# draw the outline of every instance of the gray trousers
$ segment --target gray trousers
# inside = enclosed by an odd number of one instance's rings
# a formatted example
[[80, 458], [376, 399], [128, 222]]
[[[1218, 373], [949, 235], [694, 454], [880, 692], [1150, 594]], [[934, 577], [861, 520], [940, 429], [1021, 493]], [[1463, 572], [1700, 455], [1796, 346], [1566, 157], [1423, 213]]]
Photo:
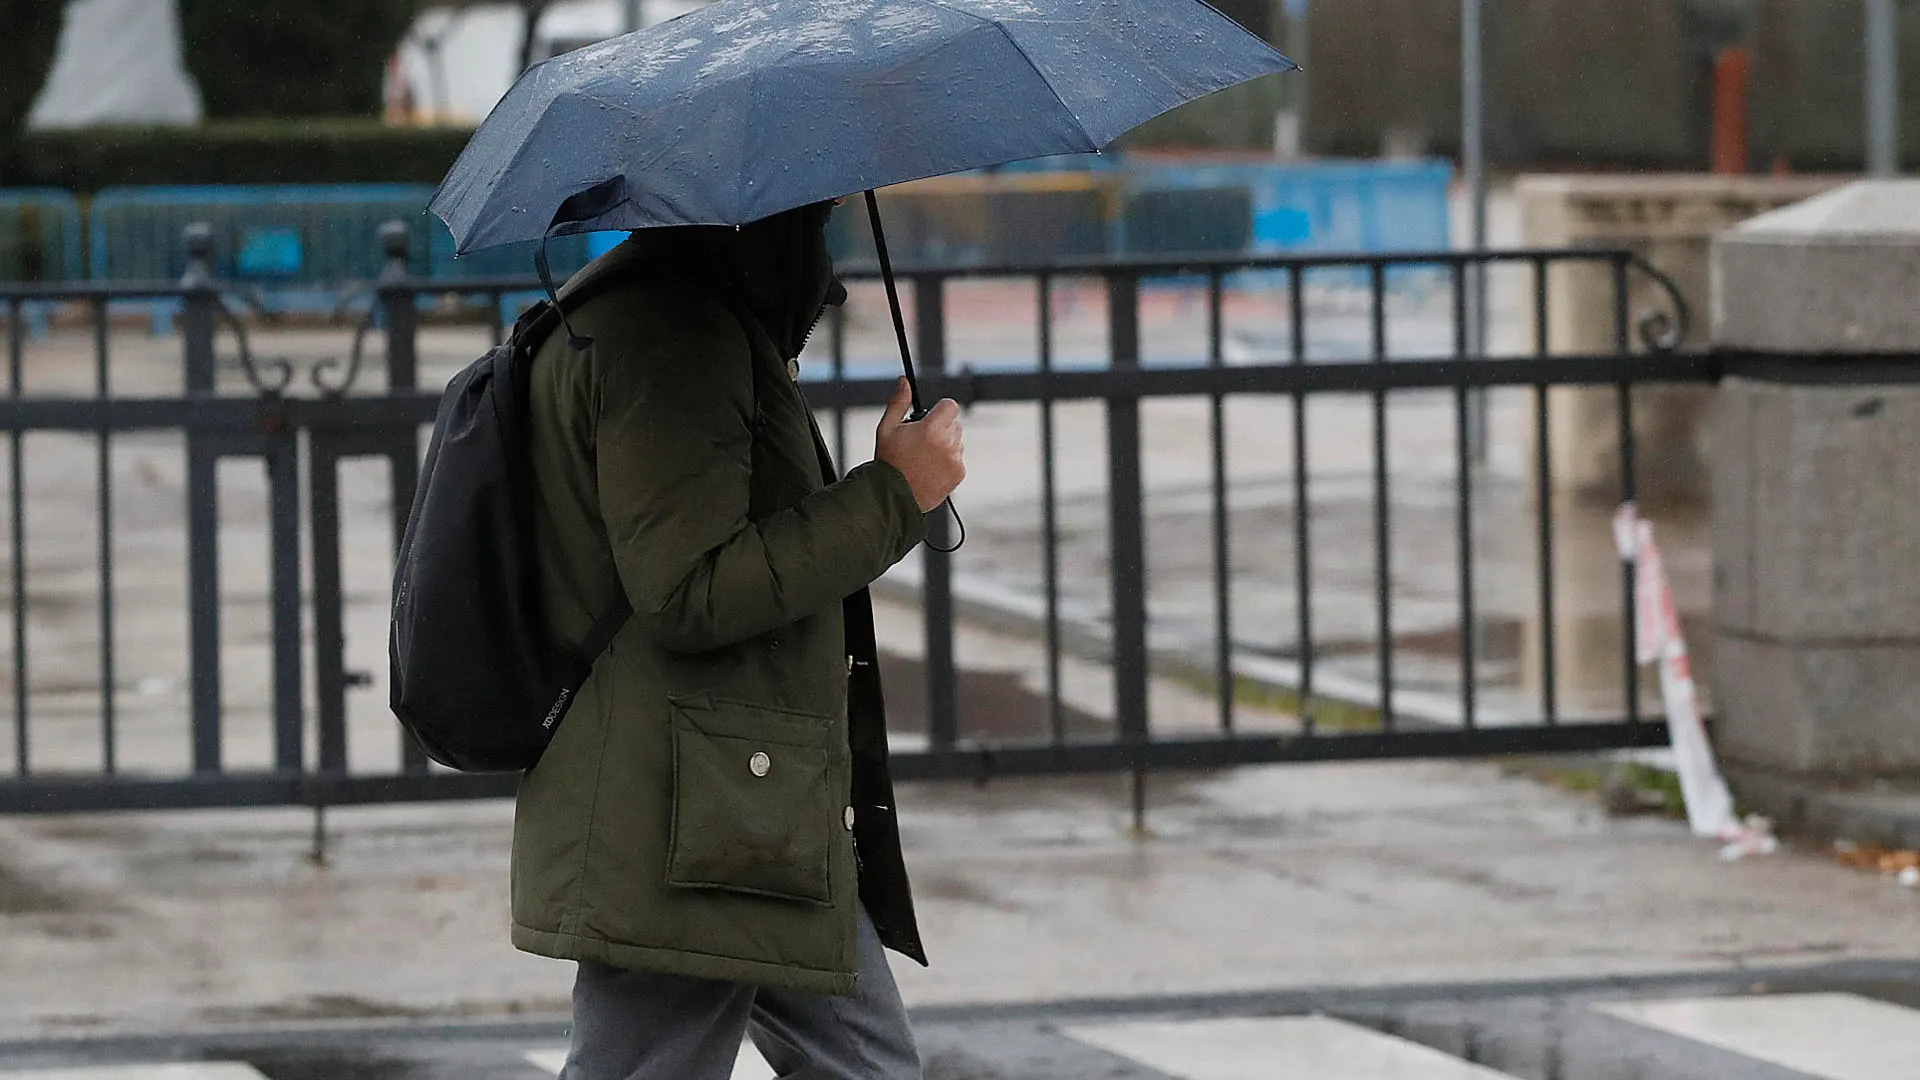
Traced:
[[859, 996], [847, 998], [688, 977], [631, 971], [591, 962], [581, 962], [575, 986], [571, 1049], [559, 1080], [729, 1080], [744, 1037], [749, 1037], [782, 1080], [922, 1080], [920, 1060], [894, 978], [874, 928], [863, 910], [858, 925]]

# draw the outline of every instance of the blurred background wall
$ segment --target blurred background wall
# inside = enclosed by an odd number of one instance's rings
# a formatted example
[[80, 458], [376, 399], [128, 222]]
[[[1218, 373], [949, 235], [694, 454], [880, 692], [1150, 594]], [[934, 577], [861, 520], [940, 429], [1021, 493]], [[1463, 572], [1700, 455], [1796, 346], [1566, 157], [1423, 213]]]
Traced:
[[[1743, 36], [1754, 57], [1748, 93], [1753, 169], [1833, 170], [1858, 168], [1863, 160], [1863, 6], [1860, 0], [1485, 0], [1489, 154], [1502, 166], [1700, 169], [1708, 165], [1712, 54], [1718, 46]], [[1303, 118], [1305, 148], [1314, 153], [1363, 156], [1389, 151], [1456, 153], [1459, 127], [1459, 4], [1441, 0], [1318, 0], [1304, 18], [1306, 109]], [[1903, 89], [1904, 146], [1920, 158], [1920, 79], [1908, 78]], [[1920, 65], [1920, 18], [1903, 18], [1902, 55], [1907, 71]]]

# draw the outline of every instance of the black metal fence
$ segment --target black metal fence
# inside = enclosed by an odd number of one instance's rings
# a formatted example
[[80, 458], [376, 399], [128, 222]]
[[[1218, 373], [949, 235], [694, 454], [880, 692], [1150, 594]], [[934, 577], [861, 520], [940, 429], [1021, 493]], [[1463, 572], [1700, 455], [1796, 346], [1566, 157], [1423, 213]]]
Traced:
[[[1632, 567], [1622, 570], [1619, 715], [1566, 717], [1555, 684], [1556, 529], [1549, 394], [1566, 387], [1601, 388], [1617, 397], [1619, 489], [1635, 494], [1634, 386], [1712, 381], [1714, 359], [1675, 350], [1686, 312], [1668, 285], [1624, 251], [1580, 250], [1292, 259], [1178, 259], [905, 271], [926, 391], [976, 407], [1017, 404], [1037, 413], [1039, 613], [1028, 622], [1041, 657], [1041, 724], [1016, 739], [973, 730], [966, 716], [955, 563], [969, 554], [919, 553], [926, 713], [924, 740], [904, 742], [895, 759], [902, 778], [978, 778], [1000, 774], [1146, 771], [1263, 762], [1588, 751], [1664, 744], [1665, 724], [1642, 715], [1633, 650]], [[399, 743], [393, 768], [352, 767], [350, 712], [374, 712], [385, 700], [383, 675], [349, 664], [348, 593], [384, 594], [385, 580], [347, 579], [342, 552], [344, 507], [372, 502], [398, 541], [438, 387], [421, 385], [422, 320], [451, 297], [448, 284], [409, 278], [404, 227], [389, 235], [389, 276], [355, 294], [368, 305], [351, 336], [328, 330], [346, 358], [315, 365], [304, 383], [294, 365], [261, 358], [203, 256], [181, 283], [143, 288], [32, 287], [0, 291], [8, 362], [0, 425], [8, 441], [12, 771], [0, 774], [0, 812], [277, 804], [324, 805], [510, 795], [513, 777], [453, 775], [434, 767], [392, 727], [357, 729]], [[1396, 696], [1395, 501], [1388, 443], [1395, 395], [1448, 395], [1458, 604], [1458, 708], [1448, 720], [1408, 717]], [[1531, 521], [1537, 560], [1541, 677], [1528, 715], [1487, 722], [1479, 701], [1476, 526], [1477, 394], [1504, 387], [1533, 396]], [[1282, 723], [1248, 726], [1237, 649], [1236, 577], [1228, 407], [1258, 399], [1291, 416], [1291, 566], [1296, 673]], [[148, 725], [139, 761], [122, 750], [122, 718], [130, 693], [116, 642], [130, 625], [116, 529], [116, 445], [145, 437], [150, 455], [181, 454], [185, 530], [183, 715]], [[1308, 404], [1332, 396], [1366, 402], [1377, 694], [1329, 721], [1314, 598], [1321, 562], [1310, 528], [1315, 479], [1307, 422]], [[1146, 511], [1152, 506], [1142, 408], [1178, 399], [1203, 404], [1212, 654], [1175, 656], [1151, 642]], [[30, 441], [57, 432], [92, 444], [92, 555], [60, 541], [64, 572], [92, 575], [93, 640], [68, 628], [45, 643], [30, 540], [40, 505], [29, 486]], [[1107, 596], [1091, 643], [1064, 615], [1058, 410], [1091, 404], [1104, 411], [1103, 542]], [[222, 464], [238, 462], [264, 475], [265, 629], [235, 629], [223, 608]], [[950, 363], [951, 293], [989, 281], [1032, 298], [1035, 335], [1027, 369], [977, 370]], [[151, 364], [131, 395], [115, 386], [113, 313], [127, 303], [179, 305], [179, 390], [154, 391]], [[1559, 267], [1586, 267], [1611, 291], [1612, 347], [1592, 354], [1554, 353], [1547, 332], [1551, 285]], [[833, 377], [805, 384], [845, 457], [849, 411], [878, 407], [891, 393], [893, 377], [849, 361], [849, 324], [836, 317], [826, 340]], [[1533, 331], [1526, 355], [1493, 357], [1473, 346], [1470, 281], [1489, 271], [1520, 276]], [[54, 303], [90, 331], [90, 356], [60, 354], [59, 394], [30, 393], [26, 306]], [[1153, 297], [1171, 290], [1201, 306], [1197, 354], [1167, 365], [1143, 354]], [[1056, 353], [1058, 297], [1067, 290], [1100, 300], [1105, 314], [1096, 364], [1065, 364]], [[1447, 346], [1419, 356], [1390, 348], [1389, 308], [1400, 291], [1418, 288], [1438, 311]], [[1096, 730], [1070, 730], [1062, 665], [1088, 655], [1111, 677], [1110, 717]], [[1323, 362], [1309, 354], [1319, 282], [1365, 330], [1360, 355]], [[1275, 308], [1281, 330], [1264, 355], [1230, 358], [1226, 310], [1247, 294]], [[1165, 678], [1217, 702], [1206, 727], [1156, 725], [1155, 694]], [[509, 299], [534, 287], [519, 278], [462, 281], [457, 297], [487, 313], [497, 340]], [[98, 678], [36, 686], [37, 657], [93, 648]], [[224, 684], [240, 676], [264, 682], [265, 707], [257, 717], [229, 709]], [[263, 632], [263, 671], [236, 670], [223, 640]], [[343, 466], [382, 462], [389, 486], [376, 494], [342, 482]], [[236, 766], [224, 740], [265, 737], [266, 760]], [[1648, 280], [1665, 289], [1664, 313], [1639, 319], [1632, 299]], [[84, 741], [90, 760], [43, 752], [41, 733], [67, 744]], [[61, 494], [87, 477], [78, 465], [56, 481]], [[73, 366], [91, 361], [88, 386], [74, 383]], [[944, 514], [931, 526], [936, 539], [953, 539]]]

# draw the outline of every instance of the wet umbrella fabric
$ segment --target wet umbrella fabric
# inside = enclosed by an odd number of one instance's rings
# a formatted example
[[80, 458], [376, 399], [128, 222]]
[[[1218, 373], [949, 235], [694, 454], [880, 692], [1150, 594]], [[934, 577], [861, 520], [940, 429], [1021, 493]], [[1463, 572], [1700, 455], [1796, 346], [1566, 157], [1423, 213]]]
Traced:
[[552, 234], [694, 224], [741, 225], [799, 206], [905, 181], [1027, 158], [1101, 150], [1127, 130], [1175, 106], [1262, 75], [1289, 70], [1292, 62], [1200, 0], [722, 0], [691, 14], [555, 58], [528, 71], [482, 124], [431, 202], [463, 252]]

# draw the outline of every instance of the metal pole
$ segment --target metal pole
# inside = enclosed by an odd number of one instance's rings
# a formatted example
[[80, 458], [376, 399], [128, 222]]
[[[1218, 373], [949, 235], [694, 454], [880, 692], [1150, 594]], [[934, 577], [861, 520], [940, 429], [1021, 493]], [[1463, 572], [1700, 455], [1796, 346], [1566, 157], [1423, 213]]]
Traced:
[[1282, 7], [1288, 19], [1286, 54], [1299, 65], [1302, 71], [1284, 81], [1290, 92], [1290, 105], [1294, 109], [1301, 134], [1301, 144], [1303, 151], [1306, 144], [1307, 112], [1309, 105], [1309, 83], [1306, 71], [1310, 63], [1310, 0], [1286, 0]]
[[1885, 177], [1897, 175], [1900, 171], [1899, 124], [1898, 23], [1894, 0], [1866, 0], [1865, 41], [1866, 66], [1867, 170], [1871, 176]]
[[[1483, 252], [1487, 246], [1488, 192], [1484, 144], [1485, 114], [1482, 0], [1461, 0], [1462, 130], [1461, 154], [1464, 177], [1469, 192], [1470, 249]], [[1486, 355], [1488, 315], [1484, 264], [1473, 264], [1464, 279], [1469, 301], [1467, 308], [1467, 342], [1469, 355], [1478, 358]], [[1471, 437], [1470, 456], [1475, 463], [1485, 463], [1487, 452], [1487, 393], [1478, 388], [1467, 397], [1471, 415], [1469, 430]]]
[[[1461, 0], [1462, 126], [1462, 162], [1470, 200], [1470, 242], [1473, 252], [1484, 252], [1488, 244], [1488, 193], [1485, 152], [1485, 82], [1483, 0]], [[1458, 403], [1463, 439], [1459, 496], [1463, 526], [1461, 538], [1463, 622], [1460, 628], [1463, 642], [1471, 641], [1463, 668], [1463, 699], [1469, 717], [1474, 693], [1471, 656], [1486, 655], [1485, 626], [1475, 615], [1471, 595], [1475, 541], [1469, 517], [1474, 487], [1473, 467], [1486, 465], [1490, 452], [1489, 391], [1475, 387], [1462, 395]], [[1466, 322], [1462, 340], [1470, 357], [1483, 358], [1487, 355], [1489, 317], [1485, 263], [1475, 262], [1453, 281], [1456, 289], [1466, 289], [1465, 305], [1456, 304], [1456, 317]]]
[[636, 32], [642, 28], [642, 14], [643, 0], [626, 0], [625, 7], [625, 28], [627, 33]]
[[1486, 188], [1484, 142], [1484, 85], [1482, 0], [1462, 0], [1462, 28], [1461, 51], [1462, 79], [1461, 101], [1462, 113], [1462, 165], [1471, 199], [1471, 240], [1475, 250], [1484, 248], [1486, 239]]

